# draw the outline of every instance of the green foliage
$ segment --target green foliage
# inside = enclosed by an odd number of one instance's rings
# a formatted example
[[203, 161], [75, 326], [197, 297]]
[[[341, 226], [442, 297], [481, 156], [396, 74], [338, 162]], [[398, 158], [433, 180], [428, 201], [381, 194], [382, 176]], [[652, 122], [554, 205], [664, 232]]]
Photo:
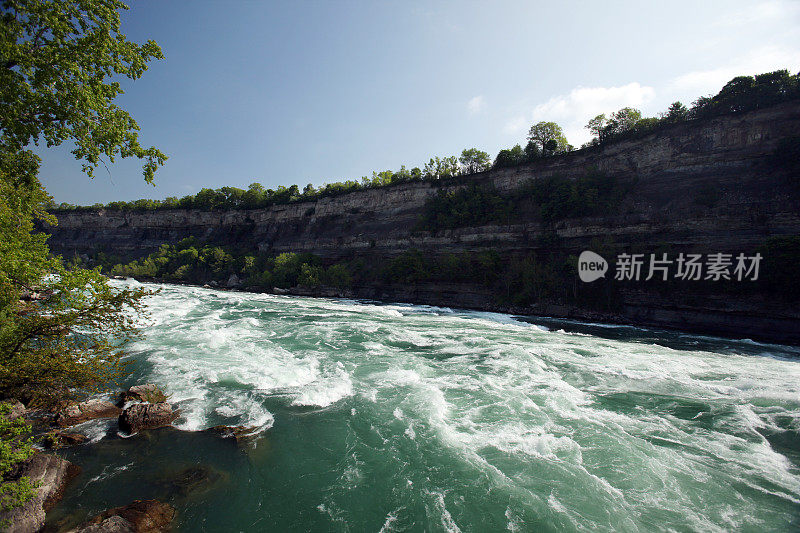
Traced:
[[550, 224], [561, 219], [600, 215], [607, 212], [618, 203], [628, 191], [612, 177], [598, 171], [591, 171], [572, 179], [560, 176], [531, 180], [513, 194], [500, 194], [494, 187], [474, 185], [447, 192], [443, 190], [426, 202], [416, 229], [432, 231], [483, 225], [492, 223], [509, 224], [522, 219], [524, 210], [532, 204], [543, 223]]
[[[8, 418], [12, 407], [6, 403], [0, 403], [0, 513], [5, 513], [22, 505], [35, 495], [35, 487], [26, 476], [18, 477], [15, 471], [20, 463], [28, 459], [34, 452], [29, 434], [31, 429], [22, 416], [12, 420]], [[7, 527], [7, 523], [0, 523], [1, 528]]]
[[499, 152], [494, 161], [494, 168], [503, 168], [516, 166], [526, 161], [528, 156], [519, 144], [510, 149], [504, 149]]
[[[240, 276], [245, 287], [269, 289], [274, 287], [287, 288], [296, 286], [315, 287], [326, 285], [342, 289], [351, 286], [352, 275], [343, 264], [330, 265], [326, 271], [319, 258], [310, 254], [282, 253], [274, 257], [268, 254], [255, 254], [229, 248], [200, 244], [195, 238], [187, 238], [174, 245], [162, 245], [157, 252], [125, 264], [113, 264], [109, 261], [101, 262], [102, 267], [114, 275], [132, 276], [141, 279], [168, 280], [202, 284], [214, 281], [224, 284], [232, 274]], [[95, 259], [99, 262], [102, 258], [99, 253]]]
[[560, 126], [553, 122], [546, 122], [542, 121], [532, 126], [529, 131], [528, 138], [529, 142], [534, 143], [543, 152], [561, 152], [568, 151], [568, 142]]
[[297, 284], [304, 287], [319, 287], [322, 283], [324, 275], [323, 267], [319, 266], [311, 265], [307, 263], [303, 263], [300, 268], [300, 273], [298, 277]]
[[333, 264], [326, 270], [325, 275], [326, 284], [341, 289], [349, 288], [352, 282], [352, 276], [347, 267], [342, 264]]
[[608, 212], [617, 205], [627, 191], [613, 177], [599, 171], [590, 171], [583, 175], [573, 179], [558, 175], [543, 179], [529, 181], [519, 193], [520, 197], [530, 197], [539, 208], [539, 213], [542, 221], [549, 223], [568, 218], [574, 218], [600, 215]]
[[464, 174], [469, 174], [486, 171], [491, 167], [491, 160], [489, 154], [476, 148], [464, 149], [459, 160]]
[[661, 115], [661, 119], [666, 123], [674, 123], [686, 120], [689, 114], [688, 110], [679, 100], [671, 104], [666, 112]]
[[473, 185], [452, 191], [440, 190], [437, 195], [427, 201], [418, 226], [419, 229], [434, 230], [481, 225], [493, 222], [498, 223], [507, 223], [511, 214], [511, 205], [508, 199], [501, 196], [493, 186], [483, 186]]
[[128, 41], [120, 31], [119, 11], [128, 7], [118, 0], [87, 1], [69, 0], [3, 0], [0, 30], [0, 148], [10, 151], [19, 151], [33, 142], [43, 141], [49, 146], [59, 145], [68, 139], [75, 143], [73, 155], [84, 162], [83, 169], [89, 176], [104, 159], [113, 162], [116, 156], [145, 159], [143, 170], [146, 181], [152, 182], [155, 170], [164, 163], [166, 156], [154, 147], [144, 148], [138, 142], [138, 126], [131, 116], [113, 103], [116, 97], [123, 92], [119, 81], [108, 81], [122, 77], [136, 80], [142, 76], [150, 60], [164, 58], [156, 42], [148, 41], [141, 45]]
[[372, 173], [371, 177], [363, 176], [360, 181], [352, 180], [329, 183], [317, 188], [310, 184], [306, 185], [301, 193], [297, 184], [289, 187], [280, 186], [275, 189], [266, 189], [261, 183], [251, 183], [246, 191], [235, 187], [223, 187], [219, 189], [204, 188], [195, 195], [189, 195], [179, 199], [172, 197], [162, 200], [142, 199], [129, 202], [119, 201], [111, 202], [105, 205], [98, 204], [93, 206], [76, 206], [65, 203], [50, 206], [54, 211], [93, 210], [107, 209], [119, 211], [132, 210], [141, 211], [167, 209], [199, 209], [203, 210], [252, 209], [303, 201], [311, 201], [326, 197], [333, 197], [355, 191], [382, 187], [404, 183], [427, 181], [433, 182], [468, 174], [486, 171], [491, 167], [491, 160], [487, 153], [475, 148], [463, 150], [460, 158], [452, 156], [442, 158], [434, 157], [421, 169], [416, 167], [409, 169], [403, 164], [398, 171], [386, 170]]

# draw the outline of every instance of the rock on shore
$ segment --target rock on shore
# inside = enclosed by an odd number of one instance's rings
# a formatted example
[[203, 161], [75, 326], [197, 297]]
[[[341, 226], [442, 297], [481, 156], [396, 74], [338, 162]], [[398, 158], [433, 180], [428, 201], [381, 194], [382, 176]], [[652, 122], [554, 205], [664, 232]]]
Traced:
[[28, 533], [38, 531], [44, 526], [45, 518], [45, 512], [53, 507], [63, 496], [64, 490], [69, 481], [75, 477], [80, 472], [80, 468], [70, 462], [49, 454], [37, 453], [23, 464], [19, 472], [19, 477], [28, 476], [31, 482], [38, 485], [36, 496], [22, 506], [11, 511], [0, 518], [8, 520], [10, 524], [5, 531], [9, 533]]
[[170, 505], [154, 500], [137, 500], [128, 505], [111, 509], [102, 513], [83, 525], [71, 531], [71, 533], [159, 533], [167, 531], [175, 515], [175, 509]]
[[91, 399], [86, 401], [72, 404], [67, 406], [60, 412], [56, 414], [55, 423], [61, 427], [66, 427], [75, 425], [90, 420], [98, 418], [110, 418], [119, 416], [121, 409], [109, 401], [100, 399]]

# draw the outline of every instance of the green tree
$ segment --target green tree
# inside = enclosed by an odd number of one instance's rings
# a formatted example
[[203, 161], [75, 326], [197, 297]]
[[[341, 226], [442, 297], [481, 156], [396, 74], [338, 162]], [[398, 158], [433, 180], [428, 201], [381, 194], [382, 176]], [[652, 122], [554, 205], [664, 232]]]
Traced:
[[688, 109], [680, 101], [676, 101], [671, 104], [666, 112], [662, 116], [663, 120], [670, 123], [682, 121], [687, 119], [688, 115]]
[[0, 117], [3, 149], [19, 150], [43, 139], [48, 146], [59, 145], [69, 139], [77, 145], [72, 152], [83, 164], [84, 171], [90, 176], [103, 159], [113, 162], [116, 156], [145, 159], [143, 170], [146, 181], [152, 182], [155, 171], [167, 157], [155, 147], [143, 148], [138, 141], [138, 125], [129, 114], [114, 104], [115, 97], [123, 93], [120, 83], [109, 78], [121, 76], [134, 80], [140, 78], [150, 60], [164, 58], [160, 48], [152, 40], [140, 45], [129, 41], [120, 31], [119, 10], [127, 9], [126, 5], [117, 0], [3, 0], [1, 5], [0, 52]]
[[558, 152], [567, 150], [568, 142], [560, 126], [553, 122], [540, 122], [530, 127], [528, 136], [528, 140], [536, 145], [542, 152], [549, 151], [556, 151]]
[[[122, 91], [118, 78], [138, 79], [146, 69], [148, 61], [163, 57], [159, 47], [151, 40], [142, 45], [130, 42], [120, 31], [119, 11], [128, 8], [118, 0], [0, 0], [0, 208], [0, 397], [14, 397], [36, 405], [47, 405], [108, 385], [120, 375], [120, 343], [136, 333], [134, 314], [142, 309], [144, 290], [113, 290], [99, 271], [67, 267], [61, 259], [50, 255], [44, 234], [33, 232], [35, 219], [47, 224], [57, 222], [46, 211], [52, 202], [37, 178], [40, 160], [29, 148], [40, 142], [52, 147], [69, 140], [76, 146], [72, 152], [90, 177], [98, 165], [114, 161], [116, 157], [142, 159], [144, 179], [151, 184], [156, 170], [167, 157], [155, 147], [145, 148], [138, 142], [138, 124], [113, 102]], [[24, 493], [24, 488], [3, 474], [0, 490], [3, 495]], [[0, 431], [0, 443], [4, 450], [14, 446], [8, 431]], [[21, 504], [25, 498], [16, 498], [12, 505]]]
[[[30, 427], [21, 416], [10, 420], [11, 405], [5, 403], [0, 403], [0, 478], [5, 480], [12, 476], [18, 463], [27, 460], [33, 453], [31, 439], [24, 437], [30, 432]], [[34, 495], [34, 487], [27, 475], [11, 483], [5, 482], [0, 485], [0, 512], [4, 513], [23, 504]], [[8, 524], [0, 522], [0, 528], [5, 528]]]
[[518, 144], [510, 149], [504, 149], [500, 151], [495, 159], [493, 166], [496, 168], [512, 167], [520, 164], [524, 162], [526, 158], [526, 155], [521, 146]]
[[604, 139], [604, 131], [608, 121], [605, 114], [599, 114], [590, 120], [586, 126], [586, 127], [594, 136], [598, 141], [602, 142]]
[[603, 129], [603, 138], [614, 136], [633, 130], [642, 119], [641, 112], [637, 109], [629, 107], [625, 107], [613, 113]]
[[464, 174], [470, 174], [480, 172], [487, 170], [491, 167], [491, 160], [489, 154], [476, 148], [464, 149], [459, 159]]

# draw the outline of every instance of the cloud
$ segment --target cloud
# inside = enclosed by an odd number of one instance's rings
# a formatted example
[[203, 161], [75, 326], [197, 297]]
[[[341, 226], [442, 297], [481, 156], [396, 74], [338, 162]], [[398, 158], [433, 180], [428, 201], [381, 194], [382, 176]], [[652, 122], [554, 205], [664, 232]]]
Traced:
[[695, 98], [703, 95], [716, 94], [722, 87], [726, 83], [735, 76], [757, 74], [787, 68], [794, 73], [800, 66], [800, 49], [793, 49], [777, 46], [764, 46], [732, 61], [727, 65], [713, 69], [693, 71], [676, 77], [668, 84], [667, 93], [674, 93], [676, 97]]
[[470, 114], [476, 114], [483, 110], [486, 104], [485, 99], [481, 94], [470, 99], [467, 104], [467, 108]]
[[651, 87], [634, 82], [618, 87], [577, 87], [567, 94], [556, 96], [545, 102], [534, 107], [529, 113], [508, 119], [503, 131], [509, 134], [522, 135], [530, 125], [540, 121], [553, 121], [561, 125], [570, 143], [575, 146], [579, 146], [590, 139], [591, 135], [585, 128], [586, 123], [595, 116], [601, 113], [609, 113], [624, 107], [640, 107], [655, 99], [655, 90]]

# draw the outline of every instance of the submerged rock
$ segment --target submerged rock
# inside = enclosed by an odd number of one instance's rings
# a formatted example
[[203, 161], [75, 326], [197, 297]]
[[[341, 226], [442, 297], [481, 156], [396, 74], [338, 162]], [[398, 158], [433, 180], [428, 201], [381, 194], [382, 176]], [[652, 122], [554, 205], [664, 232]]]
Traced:
[[48, 448], [53, 449], [57, 449], [82, 444], [88, 440], [88, 436], [75, 432], [57, 431], [53, 431], [43, 436], [42, 443]]
[[161, 483], [167, 490], [170, 496], [175, 495], [186, 496], [192, 493], [204, 491], [221, 478], [221, 474], [203, 465], [195, 465], [184, 469], [164, 479]]
[[153, 429], [170, 425], [177, 418], [178, 414], [172, 409], [171, 405], [165, 402], [150, 404], [141, 403], [133, 405], [125, 409], [119, 417], [119, 425], [122, 430], [128, 433], [133, 434], [141, 430], [148, 429]]
[[219, 425], [205, 430], [206, 432], [219, 435], [224, 438], [233, 438], [238, 443], [246, 442], [257, 436], [259, 427], [249, 426], [233, 426]]
[[130, 401], [139, 401], [153, 404], [166, 402], [167, 398], [166, 394], [156, 385], [151, 383], [149, 384], [138, 385], [130, 387], [127, 391], [121, 393], [117, 403], [117, 405], [121, 407]]
[[65, 460], [49, 454], [38, 453], [33, 456], [20, 467], [15, 478], [27, 476], [33, 485], [38, 485], [35, 496], [24, 505], [0, 516], [0, 521], [8, 521], [9, 525], [5, 532], [10, 533], [27, 533], [40, 530], [44, 526], [45, 518], [45, 512], [53, 507], [63, 496], [64, 490], [69, 481], [80, 473], [80, 468]]
[[65, 427], [72, 426], [90, 420], [98, 418], [109, 418], [119, 416], [122, 410], [109, 401], [98, 399], [91, 399], [86, 401], [69, 405], [55, 415], [55, 422], [58, 426]]
[[137, 500], [128, 505], [107, 510], [71, 532], [72, 533], [159, 533], [167, 531], [175, 515], [175, 509], [170, 505], [154, 500]]

